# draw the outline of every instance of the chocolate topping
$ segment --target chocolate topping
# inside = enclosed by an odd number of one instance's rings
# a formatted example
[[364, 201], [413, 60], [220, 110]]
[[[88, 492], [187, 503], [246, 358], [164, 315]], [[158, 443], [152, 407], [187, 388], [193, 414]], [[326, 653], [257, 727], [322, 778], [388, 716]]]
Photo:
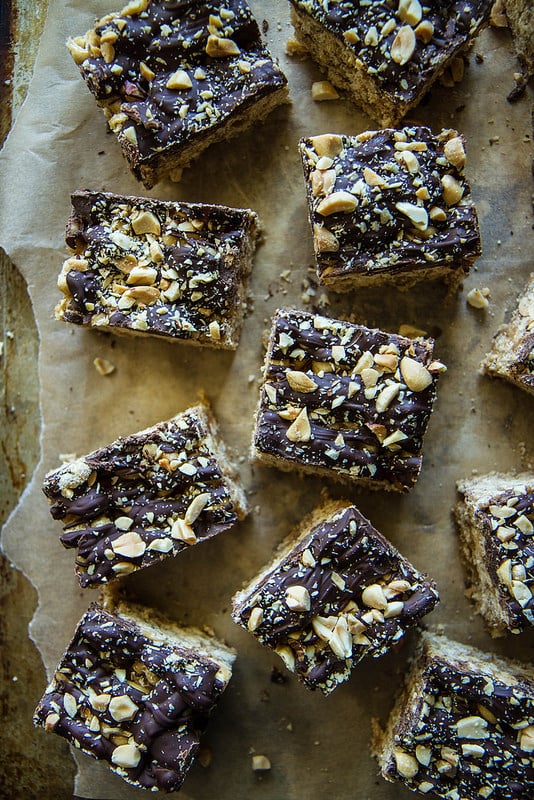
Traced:
[[205, 729], [209, 714], [228, 683], [220, 675], [219, 664], [206, 656], [170, 641], [148, 639], [132, 618], [124, 619], [94, 604], [82, 619], [51, 684], [36, 710], [34, 723], [55, 731], [84, 752], [106, 761], [129, 783], [148, 789], [176, 791], [181, 785], [198, 749], [200, 733]]
[[438, 603], [438, 594], [433, 583], [414, 569], [353, 505], [322, 515], [322, 519], [294, 544], [288, 554], [283, 556], [241, 595], [234, 597], [234, 620], [252, 631], [261, 643], [273, 647], [309, 688], [320, 688], [326, 695], [348, 677], [352, 668], [366, 656], [380, 657], [405, 635], [406, 631]]
[[42, 489], [51, 502], [51, 515], [65, 524], [61, 542], [68, 548], [77, 548], [76, 570], [82, 586], [97, 584], [150, 565], [169, 555], [175, 555], [188, 546], [216, 535], [234, 525], [243, 515], [243, 509], [235, 496], [235, 489], [217, 456], [210, 448], [211, 424], [203, 407], [196, 407], [150, 429], [116, 441], [49, 474]]
[[427, 641], [424, 650], [415, 666], [411, 684], [414, 707], [409, 706], [399, 709], [400, 715], [393, 736], [393, 757], [389, 759], [383, 770], [384, 777], [403, 781], [409, 788], [441, 797], [471, 800], [490, 797], [496, 800], [530, 800], [534, 784], [534, 677], [530, 669], [519, 669], [518, 665], [445, 640], [435, 647]]
[[107, 112], [110, 126], [116, 134], [134, 173], [149, 186], [153, 181], [143, 169], [145, 165], [159, 165], [166, 156], [179, 154], [198, 138], [226, 125], [265, 96], [283, 88], [287, 81], [262, 43], [260, 32], [248, 6], [243, 0], [158, 2], [153, 1], [139, 4], [145, 8], [139, 13], [109, 14], [97, 23], [95, 30], [69, 42], [69, 47], [89, 88]]
[[[414, 340], [338, 320], [333, 320], [294, 310], [281, 310], [275, 317], [266, 361], [265, 382], [262, 388], [254, 444], [259, 453], [273, 456], [297, 467], [325, 468], [342, 477], [383, 482], [388, 488], [405, 491], [412, 487], [420, 470], [422, 441], [435, 397], [436, 374], [445, 368], [432, 360], [433, 341]], [[300, 391], [292, 376], [293, 372], [304, 376], [314, 388]], [[415, 382], [401, 374], [405, 367], [414, 368], [423, 379], [423, 383]], [[302, 432], [296, 419], [303, 409], [306, 415]]]
[[517, 632], [534, 625], [534, 527], [532, 523], [534, 519], [534, 488], [525, 486], [523, 492], [517, 492], [511, 489], [492, 498], [477, 509], [475, 513], [483, 532], [488, 571], [497, 588], [501, 600], [508, 606], [510, 617], [510, 626]]
[[[365, 1], [324, 3], [319, 0], [291, 0], [292, 5], [299, 11], [309, 15], [334, 36], [349, 51], [357, 58], [381, 89], [391, 96], [395, 102], [411, 103], [431, 84], [453, 56], [488, 22], [492, 4], [492, 0], [467, 0], [463, 2], [440, 2], [433, 0], [425, 2], [423, 12], [414, 17], [397, 8], [398, 2], [369, 2]], [[413, 45], [401, 55], [393, 57], [395, 50], [394, 43], [403, 27], [409, 27], [415, 31]], [[425, 33], [418, 27], [422, 22], [426, 27]]]
[[[413, 126], [399, 130], [389, 129], [368, 132], [355, 136], [321, 136], [301, 140], [300, 148], [307, 188], [310, 223], [314, 232], [315, 250], [320, 281], [336, 286], [336, 281], [350, 279], [356, 285], [366, 279], [384, 280], [384, 273], [392, 280], [418, 272], [427, 274], [431, 269], [441, 276], [445, 267], [462, 277], [481, 252], [479, 227], [469, 185], [462, 173], [465, 154], [463, 138], [451, 129], [435, 137], [428, 128]], [[349, 204], [334, 204], [339, 192], [346, 193]], [[328, 137], [333, 144], [330, 156], [324, 157], [323, 150]]]
[[59, 284], [66, 297], [56, 309], [56, 317], [72, 323], [106, 329], [146, 334], [220, 347], [236, 348], [240, 330], [245, 287], [255, 242], [257, 218], [253, 211], [211, 205], [168, 202], [109, 194], [80, 191], [72, 195], [72, 213], [67, 225], [66, 242], [75, 255], [65, 262]]

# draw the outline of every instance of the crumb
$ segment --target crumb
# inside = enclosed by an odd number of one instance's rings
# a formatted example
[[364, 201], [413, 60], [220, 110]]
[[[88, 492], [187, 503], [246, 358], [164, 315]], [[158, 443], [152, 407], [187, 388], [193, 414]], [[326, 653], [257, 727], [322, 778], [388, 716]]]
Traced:
[[102, 376], [107, 376], [113, 373], [116, 368], [114, 364], [108, 360], [98, 357], [93, 360], [93, 364], [97, 372]]
[[303, 59], [308, 57], [308, 52], [307, 48], [295, 39], [291, 38], [286, 41], [286, 49], [285, 51], [288, 56], [301, 58]]
[[260, 754], [256, 754], [252, 756], [252, 769], [255, 771], [266, 771], [271, 769], [271, 763], [268, 757], [264, 755]]
[[488, 298], [490, 294], [489, 289], [485, 286], [482, 290], [475, 288], [469, 291], [466, 298], [468, 304], [472, 307], [478, 309], [485, 309], [489, 306], [489, 302]]
[[312, 84], [311, 91], [312, 99], [317, 102], [329, 101], [339, 99], [339, 94], [329, 81], [317, 81]]

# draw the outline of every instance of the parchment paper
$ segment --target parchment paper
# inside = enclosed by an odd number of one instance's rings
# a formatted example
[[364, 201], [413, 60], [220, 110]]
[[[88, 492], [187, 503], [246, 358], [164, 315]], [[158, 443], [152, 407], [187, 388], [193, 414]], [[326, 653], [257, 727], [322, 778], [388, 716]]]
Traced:
[[[251, 3], [258, 19], [270, 21], [267, 40], [288, 75], [293, 105], [277, 110], [266, 124], [226, 144], [215, 146], [187, 171], [181, 184], [162, 184], [149, 193], [155, 196], [253, 207], [261, 217], [266, 238], [257, 255], [251, 281], [254, 308], [246, 320], [240, 348], [235, 355], [142, 339], [117, 338], [60, 324], [53, 319], [57, 277], [65, 252], [63, 237], [71, 190], [82, 188], [144, 194], [127, 169], [117, 145], [64, 46], [65, 38], [88, 30], [95, 17], [122, 5], [110, 1], [52, 0], [29, 95], [0, 159], [0, 243], [27, 279], [40, 335], [42, 459], [30, 485], [5, 529], [4, 550], [36, 586], [40, 602], [30, 629], [50, 676], [84, 610], [97, 595], [79, 590], [73, 571], [74, 555], [59, 544], [60, 525], [52, 520], [40, 488], [45, 472], [59, 465], [59, 453], [82, 453], [173, 415], [195, 401], [199, 389], [208, 393], [225, 439], [238, 458], [253, 510], [248, 520], [233, 531], [130, 578], [130, 594], [184, 622], [211, 626], [239, 651], [234, 676], [205, 737], [214, 754], [210, 768], [193, 767], [182, 795], [197, 800], [312, 798], [387, 800], [414, 796], [381, 780], [368, 748], [371, 717], [386, 718], [417, 635], [412, 634], [401, 650], [356, 668], [351, 680], [328, 698], [308, 692], [290, 677], [283, 686], [270, 681], [272, 665], [283, 667], [276, 657], [230, 621], [231, 595], [268, 560], [273, 548], [317, 501], [323, 482], [248, 466], [247, 458], [262, 358], [261, 337], [278, 305], [303, 305], [302, 288], [312, 261], [311, 238], [306, 217], [303, 181], [296, 146], [299, 136], [329, 132], [355, 133], [377, 126], [346, 101], [316, 104], [310, 98], [311, 81], [321, 76], [312, 63], [287, 58], [284, 44], [291, 31], [286, 0]], [[437, 336], [436, 355], [448, 364], [425, 442], [422, 475], [411, 495], [357, 494], [331, 486], [332, 495], [350, 498], [417, 566], [437, 579], [443, 602], [427, 621], [453, 637], [499, 653], [533, 660], [533, 633], [493, 642], [463, 595], [464, 583], [450, 511], [455, 501], [455, 482], [476, 470], [527, 468], [534, 459], [532, 436], [534, 400], [518, 390], [477, 374], [478, 364], [532, 271], [530, 96], [511, 106], [506, 100], [516, 66], [507, 32], [486, 31], [474, 46], [485, 62], [477, 63], [472, 53], [464, 82], [452, 89], [434, 88], [429, 101], [411, 116], [434, 127], [457, 127], [469, 141], [467, 169], [480, 214], [484, 253], [459, 294], [447, 302], [441, 285], [424, 285], [404, 294], [388, 288], [324, 297], [327, 312], [393, 331], [407, 321]], [[78, 796], [113, 800], [142, 796], [89, 757], [77, 756], [79, 769], [75, 790]], [[490, 310], [478, 311], [466, 306], [465, 293], [474, 286], [491, 290]], [[267, 754], [273, 769], [261, 777], [251, 771], [251, 752]], [[101, 377], [91, 364], [96, 356], [107, 358], [117, 366], [111, 377]]]

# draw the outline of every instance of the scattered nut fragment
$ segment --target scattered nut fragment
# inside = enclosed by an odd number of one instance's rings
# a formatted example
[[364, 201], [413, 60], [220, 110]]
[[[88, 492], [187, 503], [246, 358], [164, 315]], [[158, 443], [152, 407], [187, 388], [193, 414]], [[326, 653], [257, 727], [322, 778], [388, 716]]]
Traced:
[[260, 754], [256, 754], [252, 756], [252, 769], [255, 771], [267, 771], [271, 769], [271, 763], [268, 757], [264, 755]]
[[111, 698], [108, 708], [110, 714], [115, 721], [132, 720], [139, 709], [137, 705], [132, 701], [128, 695], [119, 695]]
[[53, 731], [60, 719], [59, 714], [54, 712], [48, 714], [45, 721], [45, 729], [48, 731]]
[[65, 711], [69, 717], [74, 718], [77, 713], [78, 707], [76, 699], [73, 695], [67, 692], [63, 696], [63, 704]]
[[192, 525], [198, 518], [209, 502], [211, 497], [208, 491], [195, 496], [189, 505], [184, 516], [184, 520], [187, 525]]
[[137, 285], [146, 286], [153, 285], [156, 281], [158, 274], [157, 270], [151, 267], [139, 266], [134, 266], [130, 271], [126, 280], [127, 285]]
[[193, 545], [197, 542], [197, 537], [190, 525], [183, 518], [177, 518], [173, 523], [171, 529], [171, 537], [185, 542], [186, 544]]
[[400, 389], [400, 384], [396, 383], [390, 383], [383, 388], [376, 399], [376, 409], [378, 413], [382, 413], [386, 411], [391, 403], [399, 393]]
[[280, 657], [283, 661], [285, 665], [290, 671], [294, 671], [295, 665], [295, 657], [290, 647], [285, 645], [280, 645], [274, 648], [274, 650]]
[[362, 593], [362, 601], [366, 606], [380, 610], [384, 610], [388, 608], [388, 603], [382, 587], [380, 584], [371, 584], [364, 589]]
[[146, 305], [151, 305], [157, 301], [160, 297], [160, 292], [158, 288], [153, 286], [138, 286], [129, 289], [122, 295], [117, 306], [122, 309], [127, 309], [136, 303]]
[[106, 64], [112, 63], [115, 57], [115, 50], [112, 43], [108, 41], [102, 43], [100, 47], [102, 55]]
[[88, 46], [83, 37], [77, 37], [67, 39], [67, 46], [76, 64], [79, 65], [83, 63], [90, 55]]
[[221, 338], [220, 324], [216, 320], [212, 320], [209, 324], [208, 328], [210, 337], [215, 340], [220, 340]]
[[470, 716], [460, 719], [455, 725], [458, 737], [463, 738], [475, 739], [479, 740], [488, 738], [490, 734], [488, 730], [488, 722], [480, 716]]
[[129, 126], [129, 127], [122, 129], [122, 136], [128, 140], [132, 144], [136, 147], [138, 146], [137, 134], [134, 126]]
[[404, 355], [400, 362], [400, 369], [403, 379], [410, 390], [416, 392], [422, 391], [432, 384], [432, 376], [426, 367], [416, 360]]
[[414, 31], [416, 38], [423, 42], [424, 44], [428, 44], [431, 40], [434, 33], [434, 28], [433, 23], [429, 20], [422, 20], [417, 26]]
[[92, 361], [97, 371], [101, 376], [105, 376], [109, 375], [114, 372], [116, 368], [114, 364], [106, 359], [97, 357]]
[[172, 90], [183, 90], [192, 88], [192, 82], [190, 77], [186, 71], [182, 69], [180, 69], [170, 75], [166, 83], [166, 88]]
[[419, 772], [419, 765], [417, 759], [413, 756], [399, 749], [395, 749], [394, 756], [398, 773], [403, 777], [409, 779], [414, 777]]
[[519, 748], [524, 751], [530, 753], [534, 752], [534, 724], [522, 729], [519, 734]]
[[297, 442], [305, 442], [310, 441], [312, 432], [307, 413], [307, 408], [304, 406], [296, 418], [286, 431], [286, 436], [290, 441]]
[[286, 42], [286, 46], [285, 51], [287, 55], [291, 57], [295, 57], [305, 59], [309, 54], [308, 49], [300, 42], [296, 39], [290, 37]]
[[458, 136], [455, 136], [447, 141], [444, 146], [444, 153], [448, 161], [459, 170], [461, 170], [465, 164], [466, 159], [466, 155], [462, 139]]
[[431, 748], [427, 746], [420, 744], [416, 746], [415, 753], [418, 762], [424, 766], [428, 766], [431, 760], [432, 752]]
[[316, 252], [322, 253], [323, 252], [335, 252], [339, 250], [339, 242], [335, 235], [332, 232], [322, 225], [314, 224], [314, 245]]
[[387, 185], [387, 182], [379, 175], [375, 171], [368, 167], [365, 167], [363, 171], [363, 176], [366, 183], [370, 186], [374, 186], [383, 187]]
[[318, 388], [318, 384], [306, 375], [306, 373], [300, 371], [288, 370], [286, 373], [286, 378], [290, 387], [295, 391], [303, 393], [312, 393]]
[[412, 27], [408, 25], [404, 25], [399, 30], [391, 46], [391, 57], [394, 62], [402, 66], [410, 60], [415, 50], [416, 44], [416, 39], [414, 31]]
[[421, 206], [418, 206], [408, 202], [404, 202], [400, 201], [395, 204], [396, 209], [406, 216], [418, 230], [426, 230], [428, 226], [428, 214], [425, 208]]
[[433, 206], [429, 212], [429, 216], [432, 222], [441, 222], [446, 221], [447, 215], [445, 211], [441, 207], [437, 206]]
[[328, 216], [337, 213], [350, 213], [355, 210], [358, 204], [358, 200], [356, 196], [346, 191], [337, 191], [321, 200], [316, 209], [317, 213], [323, 216]]
[[148, 233], [159, 236], [161, 233], [161, 225], [157, 217], [151, 211], [139, 211], [132, 219], [132, 227], [135, 233], [139, 235]]
[[334, 169], [324, 170], [315, 169], [310, 175], [310, 179], [313, 196], [325, 195], [330, 193], [335, 185], [336, 173]]
[[263, 609], [258, 606], [253, 608], [250, 614], [249, 619], [247, 623], [247, 627], [249, 631], [253, 632], [259, 627], [263, 620], [264, 614]]
[[111, 760], [113, 764], [125, 768], [133, 768], [138, 765], [141, 757], [141, 753], [138, 747], [133, 743], [126, 744], [117, 746], [113, 751], [111, 755]]
[[311, 92], [312, 99], [316, 102], [330, 101], [339, 99], [339, 94], [334, 87], [329, 81], [325, 80], [323, 81], [317, 81], [312, 83]]
[[209, 35], [205, 49], [208, 56], [216, 58], [234, 56], [240, 54], [240, 49], [236, 43], [232, 39], [219, 37], [214, 35]]
[[155, 78], [155, 73], [148, 66], [145, 62], [140, 62], [140, 72], [142, 77], [146, 80], [150, 82]]
[[311, 604], [311, 600], [310, 595], [306, 587], [299, 585], [288, 586], [286, 590], [285, 595], [287, 605], [291, 610], [298, 611], [306, 611], [310, 610]]
[[485, 309], [489, 306], [489, 302], [488, 298], [490, 293], [488, 288], [484, 287], [482, 290], [475, 288], [471, 289], [468, 293], [466, 297], [467, 303], [472, 307], [478, 309]]
[[450, 206], [457, 204], [464, 194], [464, 189], [460, 183], [450, 174], [445, 174], [441, 179], [443, 197], [447, 205]]
[[401, 21], [411, 26], [417, 25], [422, 20], [422, 8], [419, 0], [399, 0], [398, 10], [397, 14]]
[[111, 542], [111, 549], [117, 554], [129, 558], [137, 558], [143, 555], [146, 549], [146, 544], [137, 532], [126, 532]]
[[343, 147], [342, 136], [335, 134], [323, 134], [311, 138], [311, 142], [318, 156], [327, 156], [332, 158], [341, 153]]

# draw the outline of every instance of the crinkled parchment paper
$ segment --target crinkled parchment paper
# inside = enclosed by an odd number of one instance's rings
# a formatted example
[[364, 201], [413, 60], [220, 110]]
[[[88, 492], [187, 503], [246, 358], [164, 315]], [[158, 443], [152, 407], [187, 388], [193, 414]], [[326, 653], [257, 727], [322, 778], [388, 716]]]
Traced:
[[[247, 457], [262, 357], [262, 335], [277, 305], [300, 305], [313, 256], [297, 144], [299, 136], [330, 132], [358, 133], [375, 125], [348, 102], [313, 103], [310, 83], [320, 75], [312, 63], [287, 58], [284, 44], [291, 32], [286, 1], [251, 2], [258, 19], [270, 22], [266, 38], [289, 78], [292, 105], [277, 110], [266, 124], [226, 144], [216, 145], [186, 172], [180, 184], [162, 184], [150, 192], [153, 196], [251, 207], [259, 213], [265, 232], [250, 282], [254, 305], [247, 319], [236, 355], [143, 339], [117, 338], [60, 324], [53, 319], [57, 277], [65, 252], [63, 236], [71, 191], [80, 188], [141, 194], [65, 47], [66, 36], [82, 33], [102, 14], [121, 2], [52, 0], [31, 90], [0, 159], [0, 243], [27, 279], [40, 335], [42, 458], [32, 482], [5, 529], [4, 550], [36, 586], [40, 602], [30, 629], [50, 676], [83, 611], [97, 595], [79, 589], [73, 573], [74, 555], [59, 544], [60, 525], [52, 520], [40, 488], [45, 472], [59, 465], [59, 453], [82, 453], [171, 416], [194, 402], [200, 389], [210, 397], [224, 437], [238, 459], [253, 511], [245, 524], [166, 563], [130, 576], [128, 587], [133, 596], [187, 623], [209, 625], [238, 650], [235, 674], [205, 737], [214, 754], [211, 767], [194, 766], [182, 795], [199, 800], [271, 800], [332, 797], [337, 800], [407, 798], [412, 794], [381, 781], [368, 747], [371, 717], [386, 718], [416, 637], [413, 633], [399, 651], [355, 669], [352, 679], [328, 698], [308, 692], [291, 677], [282, 685], [271, 682], [271, 668], [280, 661], [230, 621], [230, 596], [269, 558], [273, 548], [317, 501], [322, 482], [249, 466]], [[429, 284], [403, 294], [389, 288], [321, 298], [324, 311], [395, 331], [401, 323], [411, 323], [437, 336], [436, 355], [450, 367], [440, 383], [437, 404], [426, 436], [422, 475], [411, 495], [355, 494], [332, 486], [332, 494], [350, 498], [420, 568], [436, 578], [443, 602], [427, 621], [454, 637], [500, 653], [532, 660], [534, 637], [530, 634], [493, 642], [463, 595], [464, 584], [450, 511], [455, 501], [455, 482], [477, 470], [525, 468], [533, 459], [534, 400], [518, 390], [478, 374], [478, 364], [532, 270], [530, 96], [513, 106], [505, 102], [516, 66], [507, 32], [486, 31], [474, 46], [463, 83], [451, 89], [435, 88], [429, 101], [411, 116], [435, 128], [456, 127], [468, 137], [467, 167], [481, 219], [484, 253], [459, 294], [446, 302], [444, 287]], [[88, 757], [78, 756], [77, 795], [112, 800], [142, 795]], [[475, 310], [466, 305], [466, 292], [474, 287], [491, 289], [489, 310]], [[267, 754], [273, 769], [261, 777], [251, 771], [251, 752]], [[113, 375], [101, 377], [92, 365], [98, 355], [117, 366]]]

